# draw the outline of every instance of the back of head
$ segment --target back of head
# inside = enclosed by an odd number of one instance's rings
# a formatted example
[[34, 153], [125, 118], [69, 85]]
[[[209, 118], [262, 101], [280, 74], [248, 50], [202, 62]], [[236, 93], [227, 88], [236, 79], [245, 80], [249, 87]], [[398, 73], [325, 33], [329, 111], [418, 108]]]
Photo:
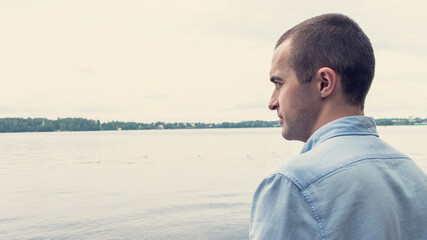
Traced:
[[341, 76], [343, 89], [347, 102], [352, 105], [359, 105], [363, 109], [365, 99], [373, 79], [375, 68], [375, 60], [372, 46], [368, 38], [355, 21], [341, 14], [324, 14], [304, 21], [289, 30], [281, 36], [276, 45], [276, 49], [284, 40], [288, 39], [292, 40], [291, 52], [288, 60], [290, 65], [295, 71], [300, 82], [310, 82], [317, 70], [323, 67], [329, 67]]

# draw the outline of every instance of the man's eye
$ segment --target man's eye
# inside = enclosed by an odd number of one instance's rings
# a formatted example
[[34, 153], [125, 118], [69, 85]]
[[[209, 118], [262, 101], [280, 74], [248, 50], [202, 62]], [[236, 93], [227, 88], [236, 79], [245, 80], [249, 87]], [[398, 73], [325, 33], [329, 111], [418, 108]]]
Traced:
[[276, 88], [280, 89], [281, 88], [283, 84], [280, 82], [274, 82], [274, 83], [276, 87]]

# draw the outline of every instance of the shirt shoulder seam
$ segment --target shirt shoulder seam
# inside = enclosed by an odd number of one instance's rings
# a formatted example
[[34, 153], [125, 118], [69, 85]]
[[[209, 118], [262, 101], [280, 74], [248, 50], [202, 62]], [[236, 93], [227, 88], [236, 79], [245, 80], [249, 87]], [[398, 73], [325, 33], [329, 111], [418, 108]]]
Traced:
[[323, 176], [308, 184], [304, 187], [300, 184], [301, 188], [300, 187], [300, 191], [304, 191], [309, 188], [312, 184], [314, 184], [319, 181], [342, 169], [359, 163], [370, 159], [372, 160], [393, 159], [403, 159], [412, 160], [406, 156], [402, 155], [396, 155], [398, 156], [394, 156], [374, 157], [368, 157], [362, 158], [356, 161], [354, 161], [339, 167], [332, 170], [324, 174]]

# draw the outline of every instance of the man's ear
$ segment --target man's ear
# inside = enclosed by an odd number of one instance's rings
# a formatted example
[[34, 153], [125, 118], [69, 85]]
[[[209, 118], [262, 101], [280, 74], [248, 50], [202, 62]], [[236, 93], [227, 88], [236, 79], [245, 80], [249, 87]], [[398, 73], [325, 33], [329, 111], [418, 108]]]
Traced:
[[323, 67], [318, 70], [316, 74], [317, 86], [317, 90], [321, 98], [325, 98], [331, 95], [335, 90], [337, 83], [337, 74], [332, 69], [327, 67]]

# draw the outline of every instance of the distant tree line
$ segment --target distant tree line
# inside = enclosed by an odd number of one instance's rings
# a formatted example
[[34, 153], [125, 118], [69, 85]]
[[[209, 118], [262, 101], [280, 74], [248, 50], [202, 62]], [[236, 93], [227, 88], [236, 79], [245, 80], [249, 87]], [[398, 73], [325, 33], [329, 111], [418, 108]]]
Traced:
[[44, 118], [0, 118], [0, 132], [39, 132], [62, 131], [94, 131], [101, 130], [101, 125], [100, 121], [91, 120], [80, 118], [59, 118], [56, 120], [51, 120]]
[[407, 119], [409, 118], [382, 118], [378, 119], [375, 119], [376, 124], [380, 126], [402, 125], [414, 125], [427, 124], [427, 118], [423, 119], [419, 118]]
[[159, 122], [161, 121], [150, 123], [126, 122], [116, 121], [102, 123], [98, 120], [93, 120], [81, 118], [59, 118], [56, 120], [51, 120], [44, 118], [0, 118], [0, 132], [41, 132], [64, 131], [89, 131], [112, 130], [137, 130], [160, 129], [191, 129], [214, 128], [244, 128], [275, 127], [280, 126], [277, 121], [246, 121], [235, 123], [231, 122], [215, 123], [199, 123], [201, 122], [193, 123], [179, 123], [177, 122], [173, 123]]
[[[137, 130], [160, 129], [195, 129], [218, 128], [259, 128], [280, 127], [278, 121], [263, 121], [259, 120], [253, 121], [244, 121], [236, 123], [232, 122], [214, 123], [188, 123], [177, 123], [156, 122], [150, 123], [127, 122], [115, 121], [102, 123], [98, 120], [93, 120], [81, 118], [59, 118], [56, 120], [51, 120], [44, 118], [0, 118], [0, 132], [41, 132], [64, 131], [90, 131], [113, 130]], [[416, 119], [393, 118], [382, 118], [380, 119], [375, 119], [377, 125], [406, 125], [427, 124], [427, 119], [415, 118]]]

